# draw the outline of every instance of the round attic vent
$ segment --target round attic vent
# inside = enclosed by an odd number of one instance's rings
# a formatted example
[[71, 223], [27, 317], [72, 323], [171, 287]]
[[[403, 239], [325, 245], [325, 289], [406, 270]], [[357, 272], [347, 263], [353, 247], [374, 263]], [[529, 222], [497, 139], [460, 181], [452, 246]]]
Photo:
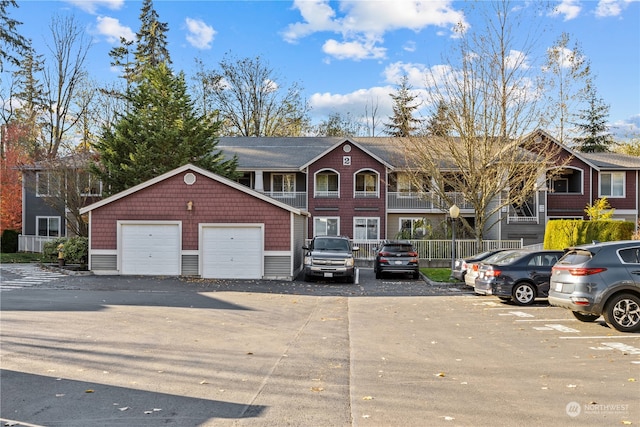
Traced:
[[343, 151], [348, 153], [349, 152], [351, 151], [351, 146], [349, 144], [345, 144], [343, 147]]
[[196, 181], [196, 176], [192, 173], [188, 173], [184, 175], [184, 180], [185, 184], [190, 185], [194, 184]]

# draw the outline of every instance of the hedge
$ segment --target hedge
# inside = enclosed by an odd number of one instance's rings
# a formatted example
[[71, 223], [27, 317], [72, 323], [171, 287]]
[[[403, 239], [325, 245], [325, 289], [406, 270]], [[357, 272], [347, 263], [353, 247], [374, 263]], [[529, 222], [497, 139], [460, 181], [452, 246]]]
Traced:
[[596, 221], [582, 220], [554, 220], [548, 222], [546, 226], [544, 241], [543, 245], [545, 249], [563, 249], [573, 246], [590, 243], [594, 241], [604, 241], [631, 240], [635, 229], [635, 223], [626, 221], [600, 220]]
[[16, 253], [18, 250], [18, 237], [19, 233], [15, 230], [7, 229], [2, 232], [0, 239], [0, 245], [2, 253]]

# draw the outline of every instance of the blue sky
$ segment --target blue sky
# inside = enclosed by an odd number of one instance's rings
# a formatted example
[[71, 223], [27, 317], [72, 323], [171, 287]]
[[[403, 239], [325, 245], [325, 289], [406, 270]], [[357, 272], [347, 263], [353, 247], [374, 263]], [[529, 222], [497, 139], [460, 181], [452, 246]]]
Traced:
[[[452, 1], [366, 0], [336, 1], [311, 0], [293, 1], [199, 1], [155, 0], [154, 5], [160, 20], [169, 24], [168, 42], [174, 68], [192, 76], [196, 57], [213, 70], [228, 51], [238, 58], [260, 56], [266, 60], [285, 84], [300, 82], [315, 119], [325, 118], [332, 112], [350, 113], [357, 117], [364, 114], [366, 104], [378, 100], [378, 117], [384, 121], [391, 113], [391, 94], [403, 72], [409, 76], [411, 85], [418, 90], [425, 86], [424, 71], [443, 63], [442, 56], [454, 42], [452, 28], [458, 21], [474, 27], [480, 17], [465, 12], [466, 3]], [[563, 0], [542, 17], [549, 30], [540, 36], [540, 56], [562, 32], [569, 33], [573, 42], [578, 42], [591, 64], [599, 95], [609, 104], [611, 125], [640, 133], [640, 0]], [[27, 1], [21, 0], [18, 9], [10, 8], [11, 17], [24, 23], [18, 31], [32, 40], [38, 52], [46, 53], [45, 41], [50, 37], [48, 28], [52, 15], [73, 15], [93, 40], [88, 63], [92, 76], [99, 81], [115, 80], [117, 73], [110, 69], [108, 52], [121, 36], [131, 39], [139, 27], [140, 1], [106, 0]], [[516, 7], [531, 7], [538, 0], [513, 2]]]

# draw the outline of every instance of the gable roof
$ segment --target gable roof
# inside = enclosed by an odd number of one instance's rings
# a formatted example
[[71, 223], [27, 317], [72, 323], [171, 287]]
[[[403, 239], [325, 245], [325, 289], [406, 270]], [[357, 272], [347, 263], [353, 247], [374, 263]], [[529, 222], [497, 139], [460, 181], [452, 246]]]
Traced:
[[612, 152], [587, 153], [579, 151], [562, 144], [547, 132], [539, 129], [530, 133], [527, 137], [535, 137], [535, 135], [540, 135], [555, 143], [572, 156], [582, 161], [597, 171], [618, 169], [619, 170], [640, 170], [640, 156], [635, 156]]
[[617, 153], [607, 152], [605, 153], [577, 153], [582, 157], [588, 160], [589, 163], [593, 164], [595, 168], [599, 170], [604, 169], [627, 169], [640, 170], [640, 157]]
[[271, 204], [298, 215], [310, 216], [308, 212], [293, 207], [284, 203], [280, 202], [241, 184], [191, 164], [187, 164], [177, 168], [137, 185], [106, 198], [80, 209], [80, 214], [84, 214], [113, 202], [119, 200], [146, 188], [187, 171], [192, 171], [205, 176], [224, 185], [228, 186]]
[[217, 146], [227, 157], [238, 156], [238, 170], [255, 170], [266, 169], [272, 171], [300, 171], [341, 144], [347, 142], [356, 146], [386, 166], [391, 168], [397, 163], [401, 153], [394, 138], [385, 137], [367, 138], [345, 137], [221, 137]]

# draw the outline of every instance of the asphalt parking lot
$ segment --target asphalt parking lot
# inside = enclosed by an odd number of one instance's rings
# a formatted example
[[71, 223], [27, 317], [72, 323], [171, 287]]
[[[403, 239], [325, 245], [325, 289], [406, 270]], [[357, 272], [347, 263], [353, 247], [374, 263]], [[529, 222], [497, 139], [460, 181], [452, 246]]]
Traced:
[[405, 278], [374, 279], [372, 270], [362, 269], [358, 285], [319, 282], [225, 281], [147, 277], [72, 276], [0, 293], [2, 375], [0, 379], [0, 417], [5, 425], [24, 426], [441, 426], [582, 426], [637, 425], [640, 421], [640, 334], [622, 334], [607, 327], [601, 319], [593, 323], [580, 323], [568, 312], [540, 301], [528, 308], [506, 304], [493, 297], [476, 296], [462, 285], [437, 285]]

